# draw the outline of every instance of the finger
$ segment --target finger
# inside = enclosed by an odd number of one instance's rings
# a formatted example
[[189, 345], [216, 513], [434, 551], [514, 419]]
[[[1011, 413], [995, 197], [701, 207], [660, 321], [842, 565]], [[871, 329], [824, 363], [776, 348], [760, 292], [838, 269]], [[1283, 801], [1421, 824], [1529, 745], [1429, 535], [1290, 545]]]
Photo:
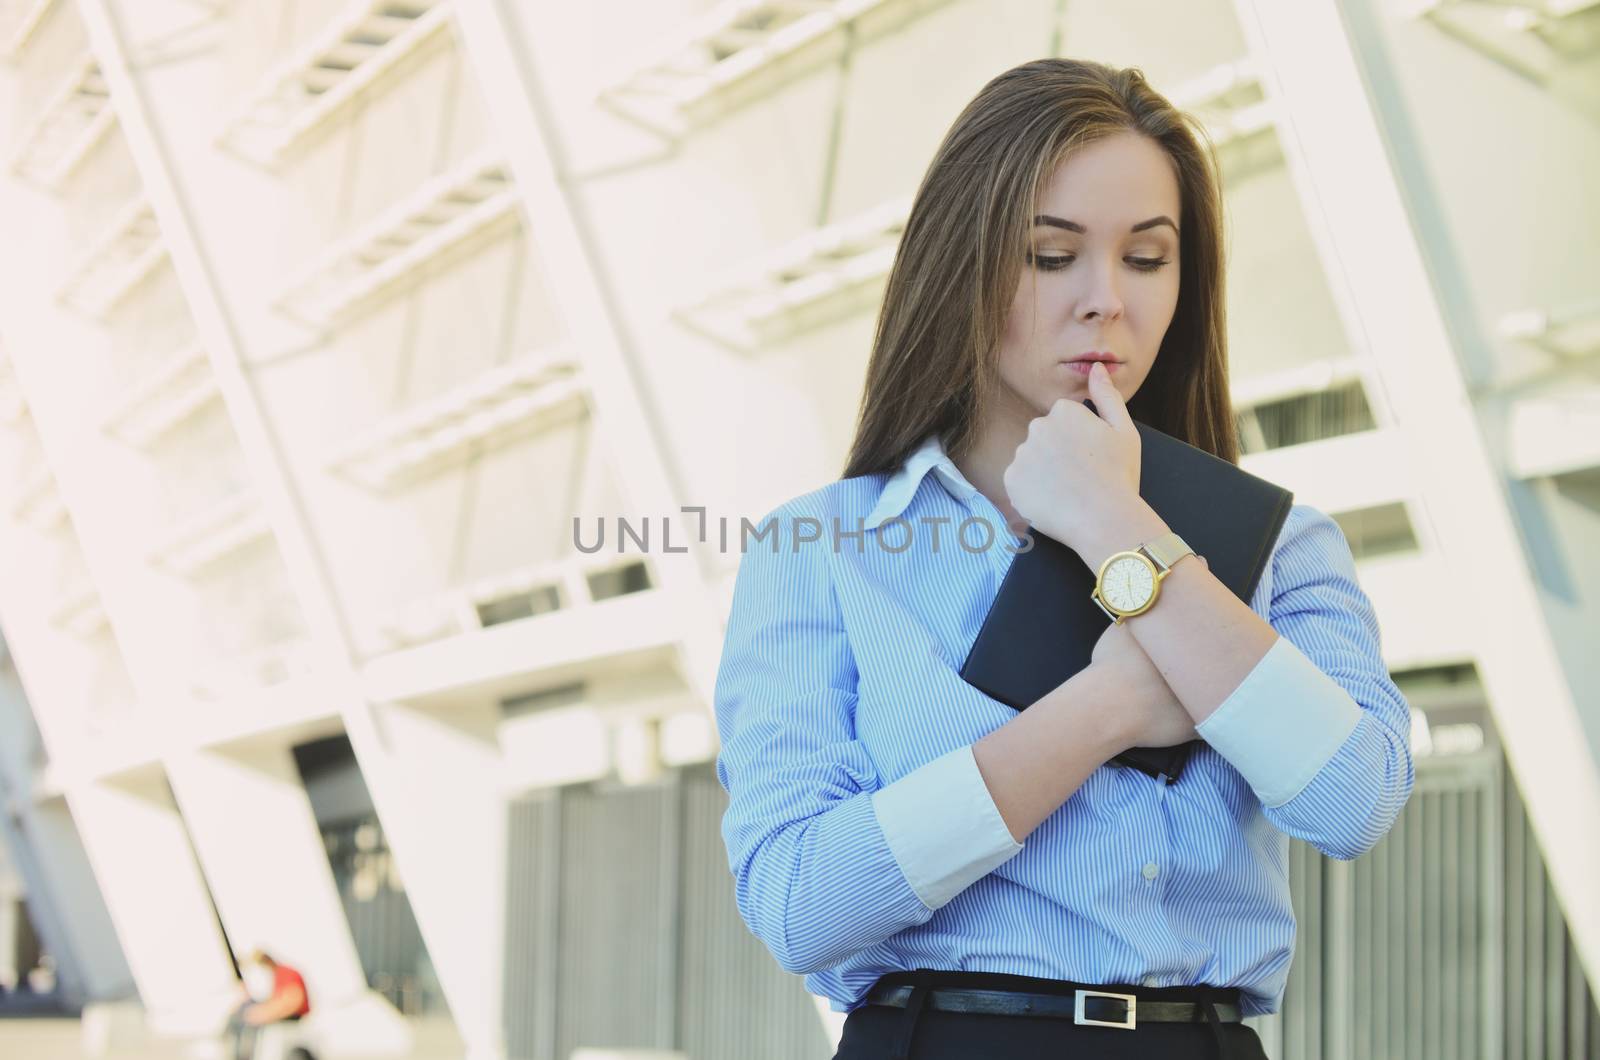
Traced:
[[1095, 409], [1102, 418], [1116, 428], [1128, 430], [1135, 430], [1132, 419], [1120, 394], [1112, 382], [1108, 371], [1101, 362], [1096, 362], [1091, 370], [1088, 381], [1088, 385]]

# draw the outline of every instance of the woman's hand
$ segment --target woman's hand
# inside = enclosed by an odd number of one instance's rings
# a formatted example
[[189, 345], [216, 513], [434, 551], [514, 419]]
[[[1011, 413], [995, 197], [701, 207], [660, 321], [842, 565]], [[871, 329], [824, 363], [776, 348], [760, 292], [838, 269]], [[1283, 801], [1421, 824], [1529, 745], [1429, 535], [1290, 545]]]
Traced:
[[1138, 493], [1141, 458], [1140, 435], [1106, 369], [1098, 363], [1090, 373], [1088, 388], [1100, 416], [1078, 401], [1061, 397], [1045, 415], [1031, 420], [1025, 441], [1019, 446], [1002, 479], [1009, 503], [1039, 531], [1079, 552], [1109, 527], [1116, 526], [1145, 505]]
[[1127, 746], [1163, 747], [1177, 745], [1197, 738], [1193, 720], [1129, 630], [1126, 624], [1111, 624], [1099, 637], [1092, 651], [1091, 666], [1102, 670], [1116, 692], [1110, 709], [1116, 713], [1111, 722], [1122, 731]]

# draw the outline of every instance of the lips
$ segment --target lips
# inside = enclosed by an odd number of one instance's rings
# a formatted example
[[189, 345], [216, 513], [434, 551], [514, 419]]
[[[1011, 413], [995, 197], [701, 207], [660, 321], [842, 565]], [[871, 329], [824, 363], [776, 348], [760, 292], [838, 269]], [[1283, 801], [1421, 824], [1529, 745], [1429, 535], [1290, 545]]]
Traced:
[[1078, 359], [1070, 361], [1064, 361], [1060, 363], [1078, 374], [1086, 376], [1092, 371], [1093, 366], [1097, 363], [1103, 363], [1106, 371], [1113, 374], [1120, 369], [1121, 363], [1113, 360], [1099, 361], [1092, 359]]

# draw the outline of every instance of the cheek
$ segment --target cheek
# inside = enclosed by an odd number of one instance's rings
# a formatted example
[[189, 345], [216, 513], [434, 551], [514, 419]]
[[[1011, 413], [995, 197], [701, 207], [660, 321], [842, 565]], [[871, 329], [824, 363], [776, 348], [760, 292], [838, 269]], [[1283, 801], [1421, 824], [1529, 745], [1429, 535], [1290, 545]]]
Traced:
[[1025, 279], [1010, 305], [1002, 334], [999, 367], [1002, 374], [1012, 378], [1024, 368], [1034, 336], [1035, 327], [1034, 312], [1034, 301]]
[[1026, 368], [1027, 352], [1025, 346], [1008, 333], [1002, 346], [998, 360], [998, 374], [1003, 381], [1014, 388], [1026, 385]]
[[1135, 393], [1140, 389], [1147, 378], [1154, 362], [1148, 362], [1140, 366], [1143, 370], [1138, 372], [1136, 378], [1126, 378], [1119, 382], [1118, 390], [1125, 401], [1131, 400]]
[[1170, 274], [1163, 286], [1163, 321], [1169, 324], [1174, 316], [1178, 300], [1180, 288], [1180, 274], [1175, 263], [1166, 270]]
[[1178, 275], [1173, 267], [1169, 266], [1163, 273], [1171, 273], [1149, 281], [1140, 288], [1138, 302], [1139, 315], [1146, 326], [1163, 330], [1175, 313], [1179, 289]]
[[1007, 316], [1004, 333], [1004, 339], [1008, 347], [1024, 348], [1028, 345], [1034, 326], [1035, 302], [1026, 280], [1023, 280], [1012, 300]]

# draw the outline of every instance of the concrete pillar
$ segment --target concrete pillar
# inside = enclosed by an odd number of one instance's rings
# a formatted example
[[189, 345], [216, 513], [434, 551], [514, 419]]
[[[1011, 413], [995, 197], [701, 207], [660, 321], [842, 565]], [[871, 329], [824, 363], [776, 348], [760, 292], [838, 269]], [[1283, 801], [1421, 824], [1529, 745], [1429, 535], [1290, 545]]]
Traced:
[[260, 748], [231, 752], [201, 751], [175, 756], [168, 764], [170, 780], [229, 938], [239, 959], [258, 945], [303, 972], [314, 998], [344, 999], [364, 991], [365, 982], [317, 828], [290, 753], [282, 748]]
[[265, 738], [225, 750], [194, 751], [168, 759], [169, 778], [237, 958], [259, 946], [304, 975], [321, 1035], [360, 1043], [364, 1052], [395, 1055], [409, 1049], [412, 1037], [406, 1021], [381, 995], [369, 990], [306, 791], [289, 748]]
[[351, 725], [350, 736], [424, 940], [470, 1060], [497, 1060], [504, 1055], [501, 972], [504, 920], [506, 806], [493, 705], [426, 708], [389, 703], [374, 705], [365, 724]]
[[221, 931], [182, 820], [158, 769], [148, 767], [117, 778], [76, 783], [66, 795], [146, 1010], [148, 1027], [159, 1035], [205, 1034], [218, 1026], [234, 994], [236, 980]]

